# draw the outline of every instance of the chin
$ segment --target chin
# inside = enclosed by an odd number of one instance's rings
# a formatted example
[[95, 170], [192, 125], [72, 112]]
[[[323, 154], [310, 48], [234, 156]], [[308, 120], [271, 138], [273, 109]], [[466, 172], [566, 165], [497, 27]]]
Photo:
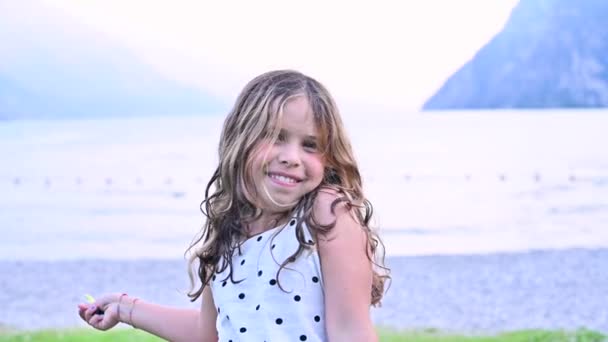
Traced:
[[296, 198], [273, 198], [274, 201], [270, 201], [271, 205], [270, 206], [271, 210], [281, 212], [287, 211], [292, 209], [296, 206], [299, 201], [299, 198], [295, 199]]

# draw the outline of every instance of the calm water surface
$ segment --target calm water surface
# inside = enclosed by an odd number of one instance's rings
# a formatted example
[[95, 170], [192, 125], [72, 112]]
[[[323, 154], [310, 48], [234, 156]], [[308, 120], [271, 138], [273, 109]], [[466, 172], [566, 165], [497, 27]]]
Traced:
[[[608, 111], [553, 111], [517, 112], [457, 112], [360, 116], [346, 116], [345, 120], [363, 176], [365, 189], [375, 208], [376, 220], [390, 255], [460, 254], [552, 248], [608, 246], [608, 144]], [[98, 257], [121, 259], [180, 257], [203, 223], [199, 208], [205, 185], [217, 160], [216, 148], [223, 117], [194, 117], [177, 116], [156, 118], [0, 122], [0, 259], [74, 259]]]

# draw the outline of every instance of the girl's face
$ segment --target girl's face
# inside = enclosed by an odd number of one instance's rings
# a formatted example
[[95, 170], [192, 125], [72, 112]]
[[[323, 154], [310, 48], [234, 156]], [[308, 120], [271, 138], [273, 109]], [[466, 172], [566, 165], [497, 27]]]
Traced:
[[318, 132], [308, 100], [302, 95], [287, 102], [284, 107], [282, 122], [279, 128], [280, 132], [274, 144], [270, 141], [262, 141], [255, 151], [252, 156], [252, 177], [258, 196], [254, 202], [271, 213], [282, 212], [290, 209], [298, 202], [300, 198], [320, 185], [324, 175], [324, 162], [318, 146], [319, 142]]

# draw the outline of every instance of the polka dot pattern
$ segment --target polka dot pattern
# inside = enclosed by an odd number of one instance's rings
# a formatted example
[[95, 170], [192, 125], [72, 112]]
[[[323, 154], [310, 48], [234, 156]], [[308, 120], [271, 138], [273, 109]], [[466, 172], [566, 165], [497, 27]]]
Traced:
[[[228, 276], [229, 269], [212, 276], [210, 285], [218, 313], [216, 324], [220, 341], [326, 341], [325, 326], [322, 319], [324, 315], [323, 292], [321, 285], [321, 273], [318, 252], [314, 250], [310, 253], [304, 253], [295, 258], [290, 258], [299, 245], [295, 235], [298, 220], [292, 219], [283, 227], [278, 227], [254, 236], [242, 243], [240, 252], [235, 251], [232, 261], [232, 277]], [[303, 224], [305, 236], [304, 241], [310, 244], [314, 244], [307, 227]], [[288, 261], [287, 267], [278, 272], [282, 261]]]

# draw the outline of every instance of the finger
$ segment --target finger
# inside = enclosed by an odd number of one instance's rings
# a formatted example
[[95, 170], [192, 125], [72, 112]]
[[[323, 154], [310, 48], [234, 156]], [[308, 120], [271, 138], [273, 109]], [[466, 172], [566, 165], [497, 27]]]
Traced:
[[98, 323], [98, 329], [103, 330], [107, 330], [111, 328], [112, 327], [111, 322], [111, 318], [108, 318], [110, 317], [104, 315]]
[[88, 312], [88, 309], [87, 309], [83, 311], [82, 312], [82, 316], [85, 321], [88, 322], [91, 316]]
[[100, 319], [101, 316], [99, 315], [93, 315], [93, 316], [89, 318], [88, 323], [92, 326], [96, 328], [98, 327], [98, 323]]
[[88, 307], [88, 308], [85, 312], [85, 317], [88, 322], [95, 314], [97, 307], [96, 305], [92, 305]]
[[102, 330], [107, 330], [107, 328], [104, 329], [104, 323], [103, 325], [104, 317], [105, 316], [96, 314], [92, 318], [93, 322], [93, 326], [97, 329]]
[[88, 309], [88, 305], [84, 304], [80, 303], [82, 304], [78, 304], [78, 312], [80, 316], [84, 318], [84, 314], [87, 309]]
[[111, 327], [109, 319], [106, 316], [102, 315], [95, 315], [96, 318], [97, 316], [97, 320], [95, 323], [96, 328], [100, 330], [107, 330]]
[[78, 313], [80, 317], [84, 319], [84, 312], [86, 311], [87, 307], [86, 305], [82, 304], [78, 304]]
[[85, 318], [86, 316], [87, 321], [91, 318], [93, 311], [91, 308], [94, 306], [92, 305], [90, 306], [88, 306], [86, 310], [84, 312]]

